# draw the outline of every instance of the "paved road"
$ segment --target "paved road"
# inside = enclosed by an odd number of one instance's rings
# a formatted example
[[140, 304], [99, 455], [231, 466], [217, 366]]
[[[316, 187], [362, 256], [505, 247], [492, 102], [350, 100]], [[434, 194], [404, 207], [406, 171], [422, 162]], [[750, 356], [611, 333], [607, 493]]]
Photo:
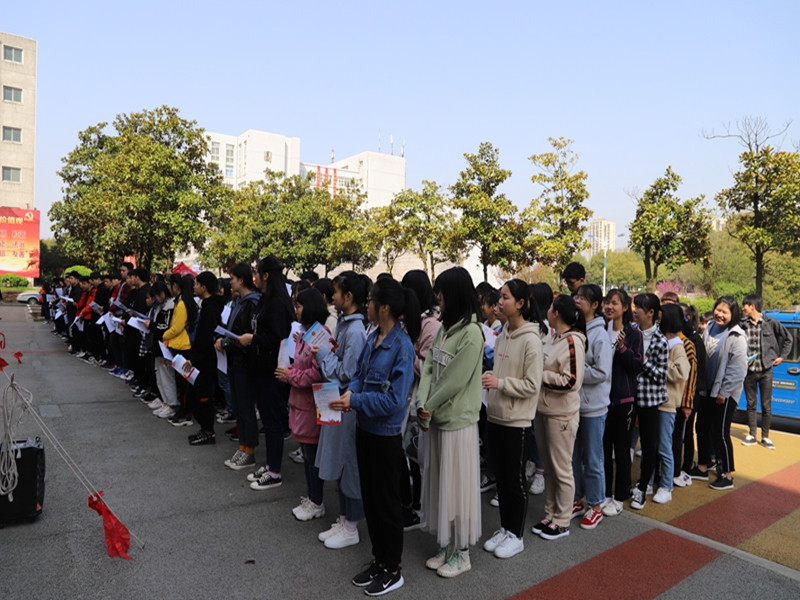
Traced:
[[[185, 439], [192, 429], [172, 427], [151, 415], [121, 381], [66, 354], [62, 342], [50, 335], [50, 327], [33, 321], [26, 306], [0, 306], [0, 330], [6, 335], [6, 348], [0, 352], [11, 363], [13, 351], [23, 351], [23, 365], [11, 364], [17, 380], [32, 391], [39, 412], [91, 482], [105, 493], [108, 504], [145, 546], [131, 548], [132, 561], [107, 557], [100, 517], [86, 506], [88, 493], [51, 447], [47, 447], [47, 482], [44, 512], [36, 522], [13, 525], [0, 530], [0, 600], [216, 598], [249, 599], [275, 598], [330, 599], [364, 597], [348, 580], [370, 557], [365, 527], [361, 526], [362, 543], [343, 550], [326, 550], [315, 536], [329, 525], [329, 519], [298, 523], [289, 512], [304, 492], [302, 466], [286, 462], [283, 487], [263, 492], [250, 491], [243, 472], [232, 472], [221, 464], [236, 448], [222, 436], [216, 446], [189, 447]], [[694, 525], [677, 528], [673, 517], [659, 521], [656, 509], [635, 515], [627, 509], [620, 517], [604, 520], [594, 532], [583, 531], [574, 523], [570, 537], [550, 543], [526, 533], [524, 553], [510, 560], [500, 561], [477, 548], [472, 553], [473, 571], [448, 581], [424, 569], [424, 559], [436, 552], [434, 537], [418, 530], [407, 535], [404, 556], [405, 587], [389, 596], [399, 599], [456, 597], [461, 599], [522, 598], [724, 598], [745, 596], [800, 599], [800, 574], [792, 564], [792, 545], [800, 538], [800, 492], [791, 486], [783, 491], [790, 505], [773, 522], [791, 551], [781, 565], [742, 549], [743, 542], [694, 533]], [[489, 534], [498, 527], [498, 516], [484, 495], [484, 533]], [[740, 517], [728, 522], [718, 510], [703, 518], [721, 530], [735, 529]], [[692, 515], [688, 492], [678, 490], [672, 511]], [[544, 498], [531, 497], [528, 516], [529, 526], [541, 515]], [[36, 423], [26, 417], [16, 437], [38, 436]], [[337, 507], [334, 487], [326, 487], [325, 503], [331, 510]], [[699, 503], [714, 503], [719, 497], [695, 490]], [[263, 460], [263, 444], [256, 454]]]

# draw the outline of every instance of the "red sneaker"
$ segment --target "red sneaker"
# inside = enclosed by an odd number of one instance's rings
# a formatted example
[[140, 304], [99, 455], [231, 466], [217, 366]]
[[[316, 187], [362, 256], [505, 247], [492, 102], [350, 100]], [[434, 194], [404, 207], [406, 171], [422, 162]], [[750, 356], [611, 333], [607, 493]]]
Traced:
[[596, 510], [590, 507], [583, 517], [580, 524], [581, 528], [590, 530], [596, 528], [599, 523], [604, 517], [602, 510]]

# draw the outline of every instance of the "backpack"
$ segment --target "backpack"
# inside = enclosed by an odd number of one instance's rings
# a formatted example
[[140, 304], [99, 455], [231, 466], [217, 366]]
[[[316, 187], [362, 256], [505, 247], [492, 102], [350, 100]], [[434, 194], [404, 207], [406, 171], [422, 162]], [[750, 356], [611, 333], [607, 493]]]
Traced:
[[194, 323], [190, 325], [187, 320], [186, 330], [190, 340], [191, 345], [194, 346], [197, 332], [200, 321], [201, 308], [197, 307]]

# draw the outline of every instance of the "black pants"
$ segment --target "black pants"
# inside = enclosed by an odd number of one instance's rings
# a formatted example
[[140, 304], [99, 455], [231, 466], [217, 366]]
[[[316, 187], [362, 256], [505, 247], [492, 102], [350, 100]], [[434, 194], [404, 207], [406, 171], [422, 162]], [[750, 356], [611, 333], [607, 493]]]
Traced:
[[201, 428], [208, 433], [213, 433], [214, 429], [215, 411], [213, 402], [216, 383], [216, 370], [215, 365], [207, 365], [198, 366], [199, 373], [194, 385], [189, 385], [188, 388], [190, 403], [189, 409]]
[[696, 403], [697, 412], [695, 425], [697, 441], [698, 464], [709, 466], [711, 460], [711, 455], [715, 450], [712, 443], [712, 436], [711, 434], [715, 400], [702, 395]]
[[768, 438], [770, 432], [772, 409], [771, 411], [773, 380], [773, 369], [769, 368], [759, 372], [748, 371], [744, 383], [744, 389], [746, 394], [747, 406], [747, 416], [749, 431], [749, 435], [756, 437], [757, 421], [757, 406], [758, 398], [757, 389], [760, 393], [762, 418], [761, 426], [762, 432], [762, 438]]
[[374, 558], [376, 563], [395, 573], [400, 566], [403, 549], [403, 530], [402, 507], [400, 488], [400, 467], [403, 454], [401, 436], [381, 436], [367, 432], [357, 426], [356, 433], [356, 449], [363, 505]]
[[[610, 406], [606, 422], [603, 440], [606, 495], [622, 502], [630, 498], [631, 478], [631, 457], [630, 453], [631, 439], [631, 433], [635, 420], [635, 402]], [[614, 469], [614, 463], [616, 463], [616, 473]]]
[[645, 407], [637, 406], [636, 410], [639, 424], [640, 442], [642, 451], [641, 472], [641, 476], [638, 485], [639, 490], [645, 492], [647, 487], [654, 472], [658, 458], [659, 424], [659, 411], [657, 406], [651, 407]]
[[499, 505], [501, 527], [521, 538], [524, 530], [528, 501], [525, 471], [525, 465], [529, 451], [528, 445], [530, 438], [529, 428], [509, 427], [487, 422], [486, 427], [491, 463], [494, 467]]
[[716, 454], [719, 474], [734, 471], [734, 464], [733, 447], [731, 442], [730, 433], [731, 424], [736, 405], [736, 401], [732, 398], [728, 396], [723, 403], [715, 404], [713, 408], [712, 427], [712, 437]]

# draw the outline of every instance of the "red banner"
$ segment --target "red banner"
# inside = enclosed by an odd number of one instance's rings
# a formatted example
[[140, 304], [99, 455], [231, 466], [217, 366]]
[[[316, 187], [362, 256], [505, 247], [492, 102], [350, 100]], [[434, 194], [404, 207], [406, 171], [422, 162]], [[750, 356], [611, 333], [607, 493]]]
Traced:
[[39, 210], [4, 207], [0, 207], [0, 274], [13, 273], [23, 277], [40, 277], [40, 215]]

